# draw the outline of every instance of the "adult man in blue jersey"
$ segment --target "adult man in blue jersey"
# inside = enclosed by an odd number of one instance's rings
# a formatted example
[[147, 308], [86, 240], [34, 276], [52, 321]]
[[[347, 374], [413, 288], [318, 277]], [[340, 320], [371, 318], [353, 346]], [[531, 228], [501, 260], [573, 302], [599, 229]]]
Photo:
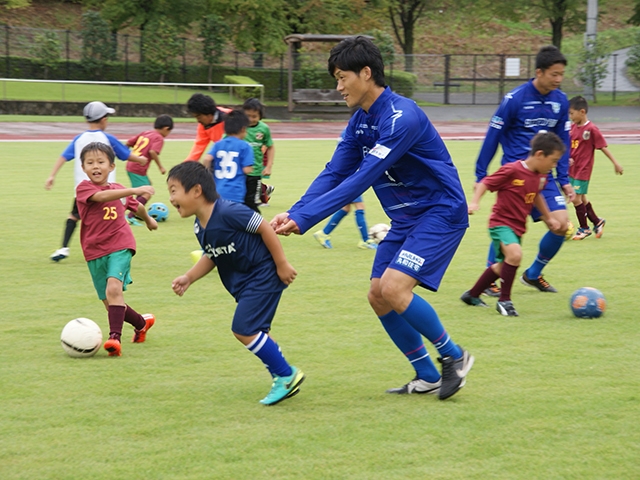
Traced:
[[[390, 337], [416, 370], [416, 377], [404, 386], [387, 391], [400, 394], [425, 393], [438, 394], [440, 399], [448, 398], [462, 387], [474, 360], [468, 352], [454, 343], [445, 330], [432, 306], [412, 291], [418, 285], [435, 292], [468, 226], [467, 206], [457, 171], [442, 140], [422, 110], [412, 101], [395, 94], [385, 85], [383, 61], [378, 48], [366, 37], [350, 37], [332, 49], [328, 63], [329, 73], [337, 80], [337, 88], [350, 108], [359, 107], [351, 119], [330, 161], [301, 198], [288, 212], [277, 215], [271, 222], [278, 234], [302, 234], [372, 186], [385, 211], [392, 221], [390, 231], [378, 247], [373, 265], [368, 300]], [[441, 357], [442, 376], [429, 357], [422, 336], [434, 344]]]
[[[567, 60], [555, 46], [547, 46], [540, 49], [536, 57], [536, 77], [507, 94], [491, 119], [487, 133], [476, 163], [476, 181], [480, 182], [487, 174], [487, 169], [500, 144], [503, 150], [502, 165], [527, 158], [529, 154], [531, 139], [540, 131], [550, 131], [556, 133], [566, 145], [566, 149], [556, 168], [556, 179], [550, 171], [548, 184], [542, 192], [553, 217], [557, 219], [562, 228], [548, 231], [541, 239], [537, 256], [533, 263], [520, 278], [522, 283], [544, 292], [558, 292], [542, 276], [542, 269], [552, 259], [562, 246], [569, 221], [563, 193], [572, 200], [575, 194], [570, 184], [568, 175], [570, 146], [569, 141], [570, 121], [568, 115], [569, 103], [565, 94], [558, 90], [563, 78]], [[541, 219], [540, 213], [534, 208], [531, 215], [535, 222]], [[492, 251], [491, 247], [488, 263], [493, 263]], [[562, 192], [558, 187], [559, 182]]]

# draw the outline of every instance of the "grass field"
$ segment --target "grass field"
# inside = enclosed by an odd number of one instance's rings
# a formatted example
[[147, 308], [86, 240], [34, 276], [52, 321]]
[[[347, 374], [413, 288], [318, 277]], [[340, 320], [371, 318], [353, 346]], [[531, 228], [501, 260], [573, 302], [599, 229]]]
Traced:
[[[132, 268], [133, 283], [124, 297], [139, 312], [154, 312], [158, 320], [143, 345], [124, 343], [122, 358], [108, 358], [103, 350], [91, 359], [69, 359], [59, 345], [60, 330], [72, 317], [89, 317], [107, 331], [107, 315], [96, 296], [75, 233], [69, 258], [57, 265], [47, 258], [58, 247], [72, 198], [72, 166], [63, 167], [51, 192], [42, 187], [64, 142], [1, 143], [3, 164], [0, 194], [3, 203], [0, 289], [3, 309], [0, 325], [0, 477], [4, 479], [267, 479], [399, 479], [425, 477], [436, 479], [637, 479], [639, 468], [640, 340], [637, 321], [638, 228], [632, 212], [638, 203], [637, 145], [612, 145], [610, 149], [627, 170], [617, 178], [605, 156], [598, 154], [590, 196], [597, 212], [608, 219], [603, 238], [567, 243], [544, 274], [561, 293], [545, 294], [514, 284], [513, 299], [521, 317], [503, 318], [493, 309], [470, 308], [457, 299], [481, 274], [489, 241], [485, 226], [493, 197], [487, 194], [437, 294], [418, 291], [435, 306], [452, 337], [475, 355], [476, 363], [462, 392], [444, 402], [430, 396], [388, 396], [384, 390], [410, 381], [413, 371], [385, 334], [366, 302], [369, 270], [375, 252], [356, 249], [357, 233], [351, 214], [332, 235], [334, 250], [323, 250], [310, 235], [282, 238], [286, 253], [300, 275], [284, 295], [272, 331], [288, 359], [308, 374], [300, 395], [272, 408], [257, 403], [270, 388], [270, 380], [261, 363], [234, 339], [229, 329], [234, 303], [214, 273], [193, 286], [182, 299], [171, 293], [171, 280], [191, 267], [189, 253], [197, 247], [190, 219], [180, 219], [174, 210], [155, 233], [135, 227], [138, 249]], [[267, 219], [291, 206], [329, 158], [334, 141], [278, 141], [273, 183], [276, 187], [271, 206], [262, 211]], [[608, 298], [608, 311], [600, 320], [576, 320], [567, 308], [570, 294], [582, 285], [600, 288]], [[469, 195], [474, 164], [478, 142], [450, 142], [450, 149]], [[191, 146], [189, 142], [168, 141], [162, 156], [165, 167], [179, 162]], [[532, 224], [524, 242], [524, 265], [531, 262], [545, 227]], [[368, 224], [387, 221], [371, 191], [366, 194]], [[163, 178], [153, 165], [150, 174], [158, 189], [154, 200], [169, 203]], [[128, 184], [122, 165], [118, 167], [118, 181]], [[133, 334], [126, 324], [124, 339]]]

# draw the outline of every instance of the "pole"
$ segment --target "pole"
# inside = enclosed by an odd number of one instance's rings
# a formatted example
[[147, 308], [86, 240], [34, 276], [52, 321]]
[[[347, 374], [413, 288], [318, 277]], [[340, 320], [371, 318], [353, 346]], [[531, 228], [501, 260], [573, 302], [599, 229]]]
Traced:
[[[587, 13], [586, 34], [585, 32], [584, 45], [586, 50], [590, 52], [593, 50], [597, 39], [597, 26], [598, 4], [598, 0], [588, 0]], [[593, 100], [595, 94], [594, 90], [595, 86], [590, 84], [585, 84], [584, 89], [585, 98]], [[589, 62], [593, 61], [592, 55], [589, 55]]]

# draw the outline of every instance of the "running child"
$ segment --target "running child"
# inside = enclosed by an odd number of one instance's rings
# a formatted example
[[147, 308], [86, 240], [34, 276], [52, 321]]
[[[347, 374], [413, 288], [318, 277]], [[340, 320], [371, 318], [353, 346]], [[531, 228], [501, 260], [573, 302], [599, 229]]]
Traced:
[[245, 101], [242, 108], [249, 119], [249, 124], [245, 140], [250, 144], [253, 149], [254, 155], [254, 164], [253, 171], [247, 175], [247, 197], [245, 203], [250, 206], [254, 203], [257, 207], [267, 205], [274, 187], [263, 183], [262, 179], [269, 179], [272, 172], [275, 154], [275, 149], [268, 125], [262, 121], [264, 114], [264, 107], [257, 98], [250, 98]]

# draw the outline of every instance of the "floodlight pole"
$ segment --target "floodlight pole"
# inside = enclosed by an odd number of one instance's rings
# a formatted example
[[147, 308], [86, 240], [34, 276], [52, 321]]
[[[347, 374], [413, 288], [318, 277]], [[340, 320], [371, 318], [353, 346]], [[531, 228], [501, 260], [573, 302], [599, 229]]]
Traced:
[[[594, 50], [597, 37], [597, 28], [598, 6], [598, 0], [588, 0], [587, 17], [585, 38], [584, 41], [585, 49], [590, 50]], [[593, 85], [584, 84], [584, 94], [587, 99], [592, 100], [594, 97]], [[589, 61], [593, 60], [591, 56]]]

